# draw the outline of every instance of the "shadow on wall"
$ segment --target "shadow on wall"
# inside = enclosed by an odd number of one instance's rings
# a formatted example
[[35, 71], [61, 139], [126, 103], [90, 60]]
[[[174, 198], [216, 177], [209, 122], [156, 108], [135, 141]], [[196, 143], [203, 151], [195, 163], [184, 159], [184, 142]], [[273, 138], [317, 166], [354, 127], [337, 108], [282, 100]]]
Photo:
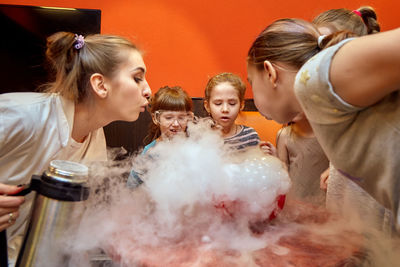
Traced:
[[[127, 152], [122, 152], [122, 157], [128, 156], [138, 152], [142, 149], [144, 145], [143, 141], [148, 132], [148, 128], [151, 122], [150, 112], [146, 111], [141, 113], [137, 121], [133, 122], [115, 121], [104, 127], [104, 130], [106, 138], [107, 146], [111, 148], [119, 148], [123, 147]], [[245, 107], [243, 112], [241, 112], [236, 122], [248, 126], [252, 127], [256, 130], [263, 141], [269, 141], [274, 144], [277, 132], [282, 126], [273, 121], [270, 121], [261, 116], [257, 110], [252, 99], [247, 99], [245, 102]], [[203, 106], [203, 98], [192, 98], [194, 114], [199, 117], [205, 117], [208, 115]]]

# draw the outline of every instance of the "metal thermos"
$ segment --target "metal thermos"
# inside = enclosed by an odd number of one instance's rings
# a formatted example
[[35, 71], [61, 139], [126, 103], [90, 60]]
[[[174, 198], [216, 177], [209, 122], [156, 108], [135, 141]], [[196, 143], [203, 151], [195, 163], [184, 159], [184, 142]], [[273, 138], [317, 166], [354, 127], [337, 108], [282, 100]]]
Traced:
[[89, 197], [89, 187], [87, 186], [88, 168], [84, 165], [73, 162], [60, 160], [53, 160], [47, 170], [40, 176], [33, 175], [30, 186], [32, 190], [36, 191], [36, 195], [33, 202], [31, 215], [22, 246], [17, 259], [16, 266], [23, 267], [38, 266], [68, 266], [69, 256], [67, 252], [69, 243], [65, 240], [71, 240], [76, 233], [84, 208], [84, 201]]

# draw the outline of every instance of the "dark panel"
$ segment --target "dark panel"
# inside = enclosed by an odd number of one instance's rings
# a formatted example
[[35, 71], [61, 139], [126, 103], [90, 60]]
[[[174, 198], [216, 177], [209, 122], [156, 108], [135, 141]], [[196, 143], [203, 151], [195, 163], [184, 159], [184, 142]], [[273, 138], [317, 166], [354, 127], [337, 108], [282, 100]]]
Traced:
[[254, 103], [254, 100], [252, 99], [246, 99], [245, 102], [245, 106], [243, 111], [258, 111]]
[[203, 98], [192, 98], [193, 104], [193, 111], [195, 115], [195, 116], [200, 117], [204, 117], [208, 116], [208, 114], [204, 107], [204, 103]]
[[0, 33], [2, 37], [0, 44], [0, 71], [1, 82], [0, 93], [11, 92], [35, 91], [37, 87], [50, 80], [44, 67], [46, 38], [53, 33], [60, 31], [67, 31], [85, 35], [92, 33], [100, 33], [101, 19], [101, 10], [45, 8], [32, 6], [6, 5], [0, 4]]
[[141, 113], [137, 121], [133, 122], [116, 121], [111, 123], [103, 128], [105, 133], [107, 145], [109, 147], [114, 147], [118, 148], [123, 147], [130, 154], [136, 152], [144, 146], [143, 141], [148, 132], [148, 127], [151, 121], [150, 113], [146, 111], [147, 112]]

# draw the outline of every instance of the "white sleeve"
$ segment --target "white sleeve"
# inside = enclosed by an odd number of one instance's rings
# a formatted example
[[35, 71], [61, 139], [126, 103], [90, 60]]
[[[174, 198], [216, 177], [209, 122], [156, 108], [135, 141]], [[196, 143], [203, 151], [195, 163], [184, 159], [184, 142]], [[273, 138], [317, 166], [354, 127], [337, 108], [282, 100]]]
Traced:
[[[6, 157], [8, 153], [19, 148], [20, 146], [25, 145], [35, 136], [34, 127], [35, 122], [31, 115], [24, 112], [18, 109], [18, 107], [8, 106], [1, 106], [0, 109], [0, 157]], [[2, 104], [0, 100], [0, 105]]]
[[328, 48], [322, 51], [305, 63], [296, 76], [295, 85], [295, 93], [308, 119], [312, 122], [320, 124], [332, 124], [341, 122], [351, 120], [354, 114], [364, 108], [354, 106], [346, 102], [336, 94], [334, 89], [330, 81], [329, 73], [332, 59], [341, 46], [352, 39], [348, 39], [343, 41], [336, 45]]

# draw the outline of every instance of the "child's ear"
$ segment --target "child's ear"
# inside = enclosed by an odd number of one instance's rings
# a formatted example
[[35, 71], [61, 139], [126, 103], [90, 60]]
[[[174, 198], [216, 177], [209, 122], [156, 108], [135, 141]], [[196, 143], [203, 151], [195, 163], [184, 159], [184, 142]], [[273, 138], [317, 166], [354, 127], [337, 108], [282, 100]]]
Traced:
[[106, 86], [105, 78], [102, 74], [96, 73], [95, 73], [91, 75], [90, 79], [90, 83], [95, 94], [101, 98], [103, 99], [106, 98], [109, 92], [109, 89], [107, 84]]
[[151, 115], [153, 122], [155, 125], [159, 125], [159, 123], [154, 113], [151, 113]]
[[209, 115], [210, 114], [211, 114], [210, 106], [208, 100], [204, 100], [204, 104], [203, 104], [205, 109]]
[[277, 78], [277, 73], [276, 69], [270, 61], [266, 60], [265, 62], [264, 60], [264, 69], [268, 74], [268, 79], [275, 89], [278, 76]]
[[243, 100], [240, 105], [240, 111], [244, 111], [243, 110], [245, 106], [245, 101]]

